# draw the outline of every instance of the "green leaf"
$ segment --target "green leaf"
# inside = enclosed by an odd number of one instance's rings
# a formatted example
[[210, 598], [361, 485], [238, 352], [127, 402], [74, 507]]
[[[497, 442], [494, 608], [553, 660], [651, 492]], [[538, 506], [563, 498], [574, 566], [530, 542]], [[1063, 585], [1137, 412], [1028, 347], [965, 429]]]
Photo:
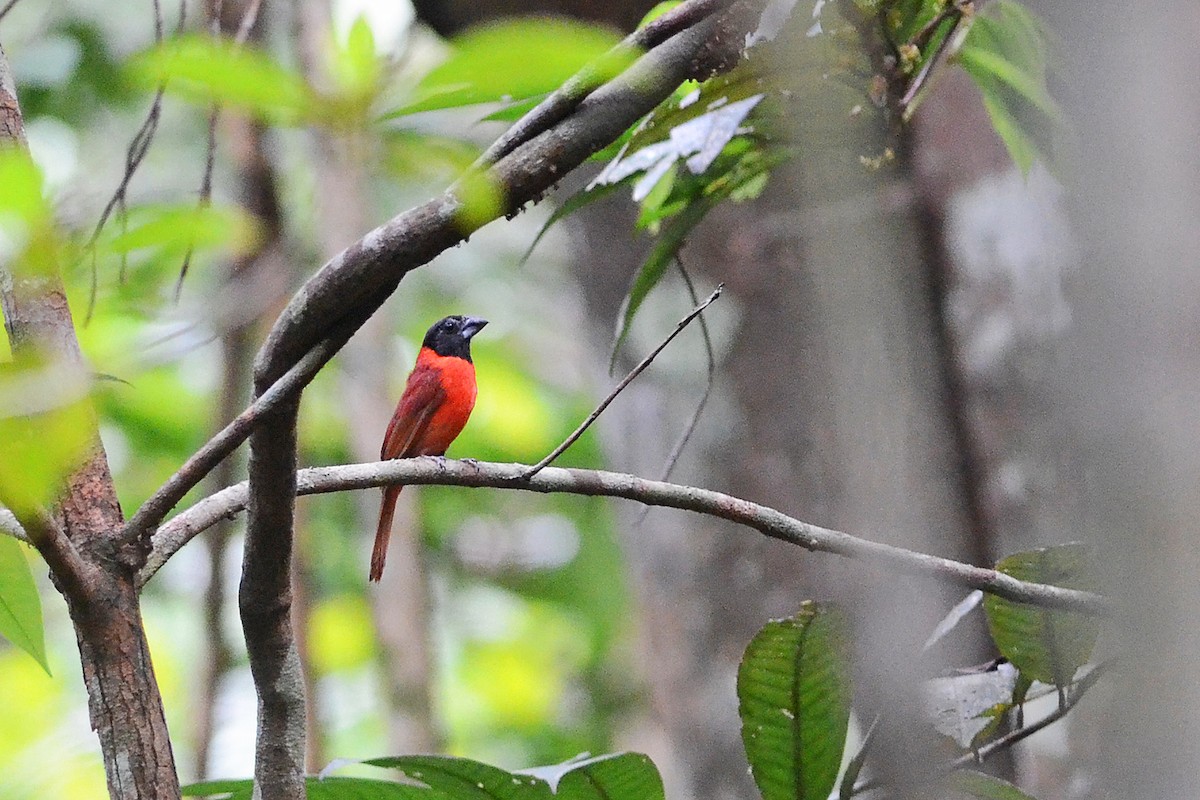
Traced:
[[95, 424], [88, 399], [91, 386], [90, 377], [76, 364], [32, 357], [24, 364], [0, 364], [0, 440], [3, 444], [3, 456], [0, 460], [0, 502], [19, 516], [25, 513], [36, 513], [51, 505], [60, 494], [65, 480], [86, 458]]
[[0, 535], [0, 634], [34, 658], [50, 676], [51, 672], [46, 657], [41, 604], [36, 585], [21, 543], [7, 536]]
[[768, 623], [751, 641], [739, 667], [737, 684], [743, 740], [751, 771], [764, 800], [826, 800], [835, 783], [842, 756], [850, 711], [850, 691], [847, 626], [841, 614], [830, 605], [806, 602], [796, 616]]
[[992, 123], [1018, 166], [1026, 173], [1036, 158], [1051, 163], [1055, 136], [1064, 127], [1064, 117], [1059, 107], [1049, 94], [1047, 83], [1049, 46], [1044, 28], [1038, 19], [1021, 5], [1011, 0], [996, 0], [970, 20], [970, 27], [956, 58], [978, 87]]
[[959, 52], [959, 60], [966, 71], [976, 77], [977, 82], [989, 75], [993, 76], [1016, 91], [1032, 104], [1045, 113], [1057, 119], [1061, 118], [1062, 114], [1061, 110], [1049, 94], [1044, 82], [1039, 80], [1037, 76], [1029, 74], [999, 54], [978, 48], [970, 48]]
[[201, 250], [227, 246], [237, 251], [247, 251], [255, 245], [261, 234], [259, 227], [253, 219], [236, 207], [159, 204], [131, 208], [123, 226], [109, 226], [103, 239], [98, 244], [98, 250], [116, 254], [127, 254], [147, 248], [158, 248], [173, 254], [181, 254], [189, 250]]
[[648, 757], [639, 753], [619, 753], [590, 758], [576, 759], [559, 764], [510, 773], [501, 769], [469, 759], [437, 756], [407, 756], [373, 759], [361, 763], [400, 770], [409, 778], [448, 796], [465, 800], [548, 800], [553, 797], [559, 800], [662, 800], [664, 794], [660, 775]]
[[595, 62], [597, 82], [602, 82], [624, 70], [635, 56], [628, 52], [613, 58], [604, 57], [619, 41], [617, 34], [608, 29], [570, 20], [553, 18], [527, 18], [490, 23], [475, 28], [454, 39], [450, 57], [426, 76], [417, 86], [417, 99], [384, 116], [390, 118], [426, 111], [492, 102], [523, 100], [553, 91], [583, 67]]
[[555, 796], [565, 800], [664, 800], [664, 789], [660, 774], [649, 757], [639, 753], [620, 753], [567, 762], [563, 764], [531, 771], [530, 773], [545, 778], [554, 790]]
[[528, 776], [518, 776], [496, 767], [469, 759], [444, 756], [400, 756], [365, 760], [363, 764], [399, 770], [410, 780], [419, 782], [450, 797], [483, 800], [494, 798], [498, 800], [552, 796], [549, 787], [544, 781]]
[[276, 123], [293, 124], [322, 117], [322, 105], [301, 75], [280, 64], [265, 53], [221, 39], [194, 35], [177, 38], [134, 57], [129, 64], [130, 78], [150, 88], [164, 83], [168, 91], [189, 101], [205, 105], [214, 104], [235, 107]]
[[711, 197], [701, 197], [688, 204], [677, 216], [673, 217], [664, 224], [651, 252], [635, 277], [618, 315], [618, 321], [609, 368], [615, 363], [617, 353], [629, 332], [634, 318], [649, 293], [662, 279], [668, 266], [685, 242], [687, 237], [721, 198]]
[[948, 780], [950, 786], [961, 793], [980, 800], [1034, 800], [1031, 796], [1021, 791], [1012, 784], [994, 776], [971, 770], [963, 770], [953, 774]]
[[[1089, 658], [1098, 635], [1099, 623], [1095, 617], [1075, 612], [1050, 610], [989, 595], [984, 599], [984, 607], [992, 637], [1001, 653], [1027, 677], [1062, 687], [1069, 683], [1076, 672]], [[1095, 590], [1096, 586], [1089, 548], [1082, 544], [1074, 543], [1014, 554], [997, 563], [997, 570], [1021, 580], [1083, 590]]]
[[593, 186], [579, 191], [557, 206], [545, 223], [538, 232], [522, 257], [520, 263], [526, 263], [537, 245], [553, 225], [559, 221], [589, 204], [612, 194], [622, 183], [610, 183]]

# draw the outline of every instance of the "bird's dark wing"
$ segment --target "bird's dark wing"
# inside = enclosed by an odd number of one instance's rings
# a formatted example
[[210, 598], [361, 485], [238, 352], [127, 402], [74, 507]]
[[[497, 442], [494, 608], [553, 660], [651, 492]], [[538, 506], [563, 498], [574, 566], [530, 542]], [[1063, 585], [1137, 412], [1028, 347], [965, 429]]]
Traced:
[[437, 370], [417, 368], [410, 376], [405, 390], [387, 430], [381, 451], [381, 459], [385, 460], [418, 455], [421, 441], [433, 416], [446, 399], [446, 392], [440, 383]]

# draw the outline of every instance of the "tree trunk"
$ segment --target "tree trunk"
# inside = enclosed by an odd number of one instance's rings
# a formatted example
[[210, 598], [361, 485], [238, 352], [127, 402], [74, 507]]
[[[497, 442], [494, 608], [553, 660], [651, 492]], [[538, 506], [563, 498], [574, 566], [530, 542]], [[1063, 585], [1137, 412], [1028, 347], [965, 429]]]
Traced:
[[[12, 508], [49, 564], [54, 583], [65, 596], [77, 637], [92, 726], [100, 741], [109, 791], [112, 800], [144, 800], [180, 797], [169, 735], [142, 623], [134, 576], [145, 560], [147, 543], [122, 537], [123, 518], [94, 417], [89, 414], [85, 434], [90, 443], [87, 459], [69, 478], [60, 504], [49, 523], [31, 509]], [[0, 301], [16, 366], [30, 367], [51, 359], [87, 375], [88, 371], [78, 345], [64, 289], [57, 272], [31, 274], [18, 262], [10, 274], [0, 275]], [[0, 49], [0, 149], [24, 148], [23, 125], [7, 62]]]

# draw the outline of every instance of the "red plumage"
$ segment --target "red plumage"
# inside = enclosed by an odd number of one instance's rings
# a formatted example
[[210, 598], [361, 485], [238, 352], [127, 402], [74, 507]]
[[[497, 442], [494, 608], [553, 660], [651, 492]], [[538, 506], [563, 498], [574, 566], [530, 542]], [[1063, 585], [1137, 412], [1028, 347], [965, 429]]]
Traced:
[[[381, 450], [382, 460], [430, 455], [441, 456], [463, 429], [474, 407], [477, 391], [474, 366], [470, 357], [469, 340], [487, 321], [469, 317], [447, 317], [430, 328], [387, 430]], [[395, 507], [402, 486], [384, 487], [383, 500], [373, 548], [369, 577], [371, 581], [379, 581], [383, 571]]]

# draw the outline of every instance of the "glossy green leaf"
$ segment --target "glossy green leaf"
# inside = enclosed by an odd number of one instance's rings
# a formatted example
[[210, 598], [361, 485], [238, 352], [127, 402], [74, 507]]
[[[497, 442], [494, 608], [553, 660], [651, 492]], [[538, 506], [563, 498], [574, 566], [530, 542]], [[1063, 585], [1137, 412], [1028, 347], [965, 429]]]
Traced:
[[956, 58], [978, 87], [992, 123], [1018, 166], [1027, 173], [1035, 159], [1051, 162], [1055, 134], [1064, 125], [1062, 112], [1050, 95], [1047, 86], [1049, 64], [1047, 35], [1039, 20], [1020, 4], [1011, 0], [998, 0], [989, 4], [970, 21], [970, 27]]
[[961, 794], [980, 800], [1034, 800], [1031, 796], [1023, 792], [1010, 783], [994, 776], [971, 770], [956, 771], [948, 780], [948, 785]]
[[419, 112], [493, 102], [520, 100], [551, 92], [586, 65], [596, 63], [596, 81], [602, 82], [623, 70], [633, 59], [632, 53], [613, 58], [606, 57], [620, 37], [611, 30], [571, 20], [551, 18], [509, 20], [478, 26], [453, 40], [451, 56], [426, 76], [418, 85], [416, 99], [385, 116], [390, 118]]
[[7, 536], [0, 535], [0, 635], [33, 657], [49, 675], [50, 671], [45, 650], [42, 612], [39, 594], [22, 544], [16, 540]]
[[665, 222], [651, 252], [637, 273], [620, 309], [609, 368], [615, 363], [617, 352], [627, 336], [636, 315], [650, 292], [662, 279], [669, 265], [684, 244], [687, 237], [721, 198], [701, 197], [690, 203], [677, 215]]
[[[984, 607], [992, 637], [1001, 653], [1028, 678], [1061, 686], [1069, 684], [1078, 669], [1089, 659], [1099, 631], [1099, 623], [1096, 617], [1074, 612], [1044, 609], [1030, 604], [1017, 603], [988, 594], [984, 601]], [[1089, 548], [1082, 544], [1074, 543], [1014, 554], [997, 563], [997, 570], [1021, 580], [1083, 590], [1095, 590], [1096, 584]]]
[[408, 778], [450, 797], [466, 800], [517, 800], [555, 797], [561, 800], [663, 800], [663, 789], [660, 774], [647, 756], [637, 753], [621, 753], [589, 758], [577, 759], [555, 765], [511, 772], [468, 759], [437, 756], [408, 756], [374, 759], [362, 762], [369, 765], [398, 769]]
[[322, 105], [304, 79], [296, 72], [280, 64], [265, 53], [221, 39], [205, 36], [184, 36], [138, 55], [131, 60], [129, 67], [131, 78], [149, 88], [165, 83], [167, 91], [194, 103], [232, 106], [274, 122], [291, 124], [322, 117]]
[[737, 690], [742, 727], [742, 737], [752, 774], [764, 800], [826, 800], [835, 783], [845, 744], [851, 697], [847, 626], [841, 614], [830, 605], [806, 602], [796, 616], [768, 623], [748, 645], [738, 672]]

